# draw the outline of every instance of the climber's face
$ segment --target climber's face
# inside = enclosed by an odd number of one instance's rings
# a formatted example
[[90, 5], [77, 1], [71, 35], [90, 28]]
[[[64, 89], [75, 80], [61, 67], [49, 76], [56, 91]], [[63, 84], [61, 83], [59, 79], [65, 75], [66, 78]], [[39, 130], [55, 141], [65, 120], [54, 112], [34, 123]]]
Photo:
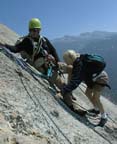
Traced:
[[29, 32], [31, 37], [34, 38], [38, 38], [38, 37], [40, 33], [41, 29], [35, 28], [34, 29], [30, 29]]

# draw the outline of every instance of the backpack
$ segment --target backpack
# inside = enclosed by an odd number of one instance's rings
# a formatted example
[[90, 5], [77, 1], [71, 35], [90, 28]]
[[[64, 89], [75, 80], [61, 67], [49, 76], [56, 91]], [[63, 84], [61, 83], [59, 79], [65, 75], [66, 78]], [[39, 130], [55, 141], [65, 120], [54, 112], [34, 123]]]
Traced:
[[106, 66], [106, 62], [105, 62], [104, 58], [98, 55], [92, 54], [83, 54], [85, 55], [81, 55], [81, 61], [82, 61], [86, 72], [85, 79], [86, 84], [90, 85], [94, 84], [93, 83], [92, 79], [94, 78], [102, 72]]

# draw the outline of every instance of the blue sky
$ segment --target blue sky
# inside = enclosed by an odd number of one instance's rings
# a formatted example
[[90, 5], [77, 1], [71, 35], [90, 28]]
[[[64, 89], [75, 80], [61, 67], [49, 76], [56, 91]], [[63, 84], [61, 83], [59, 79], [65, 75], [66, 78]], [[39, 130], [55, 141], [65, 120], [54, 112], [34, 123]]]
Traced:
[[106, 31], [113, 31], [117, 32], [117, 0], [1, 0], [0, 5], [0, 23], [4, 24], [13, 30], [20, 35], [24, 35], [28, 33], [28, 22], [31, 18], [35, 17], [40, 18], [40, 19], [42, 23], [42, 34], [50, 39], [59, 38], [57, 37], [62, 37], [65, 35], [78, 35], [81, 33], [86, 32], [90, 32], [95, 30]]

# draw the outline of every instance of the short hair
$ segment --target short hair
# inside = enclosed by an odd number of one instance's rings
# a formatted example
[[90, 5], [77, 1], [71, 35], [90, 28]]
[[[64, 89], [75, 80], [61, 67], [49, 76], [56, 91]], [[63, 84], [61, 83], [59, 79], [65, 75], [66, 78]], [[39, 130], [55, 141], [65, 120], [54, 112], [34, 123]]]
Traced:
[[80, 54], [75, 52], [74, 50], [67, 50], [63, 55], [63, 59], [72, 59], [73, 61], [78, 57], [80, 57]]

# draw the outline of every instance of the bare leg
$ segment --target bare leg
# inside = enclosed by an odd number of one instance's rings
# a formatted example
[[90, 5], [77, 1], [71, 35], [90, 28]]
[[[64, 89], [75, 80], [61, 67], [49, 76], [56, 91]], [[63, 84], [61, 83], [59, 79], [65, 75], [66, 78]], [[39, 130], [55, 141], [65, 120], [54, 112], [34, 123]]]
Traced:
[[98, 107], [101, 113], [104, 113], [104, 110], [103, 105], [100, 100], [100, 93], [102, 92], [98, 91], [94, 91], [93, 98], [97, 107]]
[[64, 85], [65, 83], [61, 76], [56, 72], [58, 71], [55, 71], [52, 76], [52, 77], [49, 78], [49, 81], [53, 84], [55, 84], [60, 90]]
[[67, 65], [67, 68], [68, 78], [67, 82], [69, 83], [71, 79], [72, 75], [72, 71], [73, 67], [72, 65]]
[[93, 92], [92, 89], [91, 89], [87, 87], [86, 92], [85, 90], [85, 94], [93, 105], [94, 107], [98, 107], [96, 105], [96, 102], [93, 96]]
[[107, 121], [107, 115], [105, 111], [104, 110], [103, 104], [101, 103], [100, 99], [100, 95], [103, 88], [99, 88], [101, 89], [95, 89], [94, 93], [94, 97], [96, 104], [99, 109], [99, 110], [101, 113], [101, 118], [99, 124], [96, 126], [100, 126], [103, 127]]

